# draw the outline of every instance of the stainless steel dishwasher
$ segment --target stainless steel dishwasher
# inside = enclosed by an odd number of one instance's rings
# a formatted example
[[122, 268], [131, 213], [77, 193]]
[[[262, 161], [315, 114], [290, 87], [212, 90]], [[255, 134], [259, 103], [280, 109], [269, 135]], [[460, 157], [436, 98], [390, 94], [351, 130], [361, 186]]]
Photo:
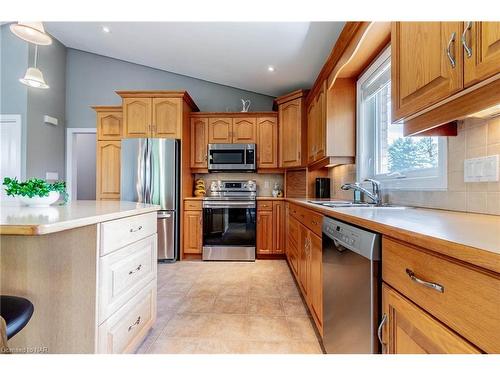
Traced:
[[377, 339], [377, 323], [380, 315], [381, 255], [381, 235], [329, 218], [325, 216], [323, 224], [323, 345], [327, 353], [338, 354], [361, 353], [380, 353], [379, 346]]

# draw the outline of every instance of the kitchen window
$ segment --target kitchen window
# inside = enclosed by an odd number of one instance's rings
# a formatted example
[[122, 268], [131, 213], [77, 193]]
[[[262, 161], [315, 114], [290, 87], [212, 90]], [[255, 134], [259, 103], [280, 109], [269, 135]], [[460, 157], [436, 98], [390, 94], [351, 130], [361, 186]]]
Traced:
[[357, 153], [358, 157], [357, 170], [358, 180], [373, 178], [382, 182], [384, 188], [392, 189], [421, 190], [437, 190], [446, 189], [447, 185], [447, 148], [446, 137], [403, 137], [403, 124], [391, 124], [391, 65], [390, 48], [387, 48], [358, 80], [357, 87], [357, 104], [358, 112], [357, 135]]

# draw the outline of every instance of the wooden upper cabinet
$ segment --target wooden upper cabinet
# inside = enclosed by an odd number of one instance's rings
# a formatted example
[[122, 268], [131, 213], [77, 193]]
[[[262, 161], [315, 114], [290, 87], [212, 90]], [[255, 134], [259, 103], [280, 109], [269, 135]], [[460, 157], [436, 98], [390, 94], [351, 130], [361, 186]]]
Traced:
[[256, 118], [249, 117], [247, 118], [233, 118], [232, 131], [232, 143], [239, 144], [247, 144], [256, 143], [257, 138], [256, 125]]
[[500, 72], [500, 22], [466, 22], [464, 25], [463, 43], [464, 53], [464, 80], [465, 86], [469, 86]]
[[152, 98], [123, 98], [123, 110], [124, 132], [123, 134], [125, 138], [142, 137], [148, 137], [151, 135], [152, 113]]
[[96, 160], [96, 200], [120, 200], [120, 165], [121, 141], [97, 141]]
[[[383, 328], [383, 340], [384, 344], [383, 349], [385, 353], [394, 354], [477, 354], [481, 352], [468, 342], [394, 290], [383, 283], [382, 294], [382, 311], [386, 318]], [[480, 319], [479, 315], [476, 319]]]
[[257, 254], [273, 254], [273, 210], [258, 210], [257, 215]]
[[97, 112], [96, 123], [96, 133], [97, 140], [120, 140], [122, 137], [123, 128], [122, 113], [122, 106], [97, 106], [92, 108]]
[[460, 40], [463, 28], [463, 22], [394, 22], [392, 26], [391, 40], [392, 56], [392, 121], [396, 121], [413, 114], [431, 105], [440, 101], [461, 90], [463, 86], [463, 59], [462, 46]]
[[323, 158], [326, 154], [326, 80], [322, 85], [321, 89], [315, 97], [316, 107], [315, 116], [316, 114], [316, 120], [315, 157], [316, 160]]
[[257, 118], [257, 169], [270, 168], [278, 168], [278, 125], [276, 117], [265, 117], [263, 118]]
[[315, 151], [316, 147], [317, 127], [316, 122], [317, 118], [316, 113], [316, 102], [314, 99], [307, 108], [307, 143], [308, 147], [307, 160], [309, 164], [314, 161], [316, 157], [316, 153]]
[[305, 117], [303, 111], [305, 110], [303, 97], [306, 94], [302, 92], [297, 92], [290, 101], [285, 99], [281, 102], [279, 97], [277, 100], [279, 107], [279, 140], [280, 166], [285, 168], [290, 167], [299, 167], [304, 165], [307, 149], [306, 128]]
[[208, 118], [195, 118], [191, 118], [191, 168], [207, 168], [208, 138]]
[[183, 111], [182, 105], [183, 105], [181, 98], [152, 98], [152, 137], [171, 138], [180, 138], [181, 136], [182, 119]]
[[322, 84], [320, 89], [313, 98], [309, 99], [309, 103], [307, 109], [307, 135], [308, 155], [307, 159], [308, 163], [314, 162], [326, 156], [326, 79]]
[[232, 143], [232, 125], [233, 121], [232, 118], [210, 118], [209, 120], [208, 135], [209, 143]]

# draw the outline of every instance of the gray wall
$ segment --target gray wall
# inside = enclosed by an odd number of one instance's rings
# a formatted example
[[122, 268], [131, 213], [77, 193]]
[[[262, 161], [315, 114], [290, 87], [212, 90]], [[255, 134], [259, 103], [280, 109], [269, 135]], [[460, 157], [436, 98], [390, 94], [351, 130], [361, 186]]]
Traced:
[[22, 129], [22, 175], [24, 176], [26, 172], [26, 131], [27, 109], [27, 102], [28, 88], [19, 82], [19, 78], [23, 77], [28, 66], [28, 44], [20, 39], [10, 32], [9, 25], [2, 25], [0, 28], [0, 114], [17, 114], [21, 115]]
[[95, 200], [96, 194], [96, 133], [84, 133], [76, 135], [76, 146], [75, 148], [77, 164], [77, 200]]
[[[57, 172], [61, 181], [65, 176], [65, 88], [66, 48], [54, 38], [52, 45], [39, 47], [38, 64], [50, 88], [46, 90], [27, 87], [19, 82], [19, 78], [23, 77], [28, 66], [33, 66], [35, 47], [20, 39], [11, 33], [8, 24], [0, 26], [1, 39], [0, 54], [0, 114], [20, 114], [22, 119], [22, 139], [23, 175], [27, 178], [36, 177], [45, 178], [46, 172]], [[43, 124], [43, 118], [45, 114], [58, 118], [60, 124], [56, 127]]]
[[[26, 177], [32, 177], [45, 178], [46, 172], [57, 172], [61, 181], [65, 176], [65, 112], [66, 86], [65, 82], [66, 70], [66, 47], [53, 38], [53, 43], [48, 46], [42, 46], [38, 48], [38, 66], [43, 73], [46, 83], [51, 87], [45, 90], [33, 88], [28, 88], [27, 109], [27, 156]], [[57, 126], [45, 124], [43, 120], [44, 114], [57, 118], [59, 123]], [[30, 46], [29, 61], [33, 61], [35, 50], [34, 46]]]
[[162, 90], [187, 90], [201, 111], [241, 111], [241, 98], [250, 99], [252, 103], [249, 111], [264, 111], [271, 110], [273, 97], [259, 94], [180, 75], [77, 50], [67, 49], [66, 89], [66, 115], [68, 127], [95, 127], [95, 113], [89, 106], [96, 105], [121, 105], [121, 98], [115, 94], [115, 90]]

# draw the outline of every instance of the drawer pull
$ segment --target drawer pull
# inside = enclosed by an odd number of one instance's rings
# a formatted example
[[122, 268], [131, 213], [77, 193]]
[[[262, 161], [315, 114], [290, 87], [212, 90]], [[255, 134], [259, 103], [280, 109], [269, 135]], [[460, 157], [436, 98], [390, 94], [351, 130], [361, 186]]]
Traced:
[[144, 227], [140, 226], [136, 228], [134, 228], [136, 229], [132, 228], [129, 230], [131, 233], [139, 231]]
[[313, 225], [319, 225], [317, 224], [319, 223], [314, 220], [312, 220], [311, 223]]
[[382, 334], [383, 327], [385, 324], [387, 320], [387, 315], [385, 312], [383, 315], [377, 331], [377, 333], [378, 339], [381, 345], [381, 350], [382, 354], [385, 354], [386, 352], [386, 345], [383, 341]]
[[436, 283], [425, 281], [416, 277], [413, 271], [407, 268], [406, 271], [407, 275], [409, 276], [411, 280], [417, 283], [437, 291], [440, 293], [444, 293], [444, 288], [443, 286]]
[[128, 274], [131, 275], [141, 270], [142, 266], [142, 264], [139, 265], [139, 266], [132, 270], [130, 270]]
[[130, 331], [136, 326], [140, 324], [141, 318], [139, 315], [138, 317], [134, 323], [130, 326], [128, 327], [128, 331]]

